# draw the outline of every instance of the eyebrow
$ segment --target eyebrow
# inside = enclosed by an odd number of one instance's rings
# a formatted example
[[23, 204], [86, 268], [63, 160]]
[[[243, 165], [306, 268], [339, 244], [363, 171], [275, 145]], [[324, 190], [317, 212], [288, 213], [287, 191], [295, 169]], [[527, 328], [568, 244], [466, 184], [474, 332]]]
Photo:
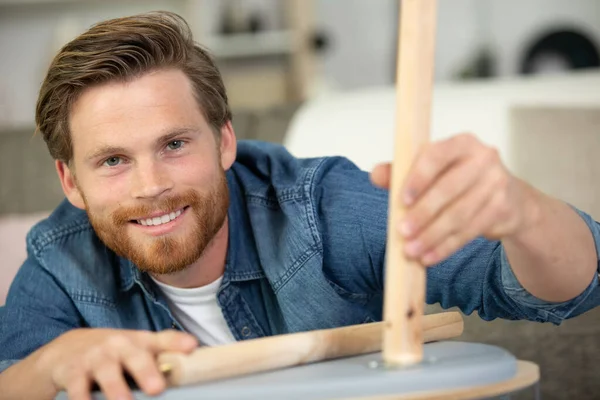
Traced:
[[[105, 145], [98, 148], [94, 151], [86, 156], [84, 160], [89, 161], [95, 160], [101, 158], [108, 157], [115, 154], [121, 154], [129, 152], [125, 147]], [[199, 132], [197, 128], [185, 127], [170, 130], [155, 140], [156, 147], [162, 145], [184, 134], [195, 132]]]

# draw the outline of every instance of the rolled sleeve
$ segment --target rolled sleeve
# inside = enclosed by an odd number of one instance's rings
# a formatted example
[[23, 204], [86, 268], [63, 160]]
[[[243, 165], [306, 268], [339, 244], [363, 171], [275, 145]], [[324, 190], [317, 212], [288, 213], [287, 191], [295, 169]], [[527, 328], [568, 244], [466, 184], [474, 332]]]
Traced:
[[[592, 280], [586, 289], [578, 296], [568, 301], [562, 302], [549, 302], [538, 298], [530, 293], [520, 284], [513, 271], [508, 260], [505, 250], [501, 247], [500, 261], [501, 263], [501, 276], [504, 291], [518, 304], [534, 312], [536, 316], [534, 320], [545, 322], [550, 322], [558, 325], [566, 319], [573, 317], [600, 305], [599, 277], [597, 272]], [[582, 218], [588, 226], [593, 236], [595, 244], [597, 259], [597, 271], [598, 267], [600, 236], [600, 231], [598, 223], [593, 220], [589, 215], [574, 207], [572, 207]]]
[[0, 361], [0, 373], [4, 372], [7, 369], [11, 366], [15, 364], [21, 360], [3, 360], [5, 361]]

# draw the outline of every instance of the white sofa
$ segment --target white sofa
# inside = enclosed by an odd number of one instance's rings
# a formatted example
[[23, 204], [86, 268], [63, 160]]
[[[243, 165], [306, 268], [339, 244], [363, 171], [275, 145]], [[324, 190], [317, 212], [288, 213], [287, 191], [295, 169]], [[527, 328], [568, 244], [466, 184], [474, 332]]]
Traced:
[[[600, 159], [597, 155], [600, 148], [600, 73], [585, 73], [575, 75], [501, 81], [438, 84], [435, 88], [431, 138], [437, 140], [462, 131], [470, 131], [487, 143], [498, 148], [504, 160], [513, 171], [546, 192], [561, 198], [587, 211], [600, 221], [600, 186], [596, 185], [600, 172]], [[497, 320], [485, 323], [475, 315], [465, 317], [465, 331], [460, 340], [487, 343], [503, 347], [519, 358], [536, 362], [542, 370], [542, 398], [550, 400], [567, 399], [597, 399], [600, 392], [600, 381], [593, 366], [600, 355], [600, 309], [595, 309], [558, 327], [525, 321]], [[300, 157], [339, 155], [348, 157], [364, 170], [370, 170], [376, 163], [392, 160], [394, 134], [395, 88], [388, 87], [333, 94], [316, 99], [302, 106], [290, 124], [284, 143], [293, 154]], [[428, 313], [441, 311], [440, 306], [432, 305], [426, 308]]]
[[[436, 140], [461, 132], [471, 132], [487, 143], [497, 147], [506, 163], [512, 165], [509, 140], [510, 136], [510, 113], [513, 108], [524, 106], [549, 107], [600, 106], [600, 71], [575, 74], [499, 80], [450, 83], [439, 83], [435, 85], [431, 121], [431, 139]], [[395, 88], [391, 86], [357, 90], [348, 92], [328, 94], [305, 103], [296, 114], [290, 125], [283, 143], [295, 156], [306, 157], [326, 155], [342, 155], [351, 159], [362, 169], [369, 170], [379, 162], [392, 160], [395, 120]]]

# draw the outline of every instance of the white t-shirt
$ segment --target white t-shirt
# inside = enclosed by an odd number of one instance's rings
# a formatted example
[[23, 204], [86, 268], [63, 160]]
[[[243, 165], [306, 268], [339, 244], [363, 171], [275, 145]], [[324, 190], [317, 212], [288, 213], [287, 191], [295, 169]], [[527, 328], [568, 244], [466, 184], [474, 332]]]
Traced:
[[222, 276], [219, 279], [205, 286], [197, 288], [180, 288], [167, 285], [154, 279], [157, 284], [164, 294], [170, 309], [177, 321], [190, 333], [196, 336], [202, 345], [215, 346], [234, 342], [235, 340], [224, 318], [221, 310], [217, 302], [216, 296], [222, 280]]

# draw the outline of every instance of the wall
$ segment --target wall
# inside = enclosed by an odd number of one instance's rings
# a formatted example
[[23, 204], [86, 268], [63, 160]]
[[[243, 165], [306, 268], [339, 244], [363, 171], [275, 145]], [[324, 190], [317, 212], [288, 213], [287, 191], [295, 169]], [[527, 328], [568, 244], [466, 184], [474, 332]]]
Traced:
[[[559, 24], [580, 26], [595, 37], [600, 45], [600, 1], [594, 0], [438, 0], [438, 14], [436, 62], [436, 80], [441, 81], [452, 79], [475, 55], [479, 45], [489, 43], [498, 56], [498, 71], [501, 76], [514, 75], [524, 46], [530, 38], [543, 31], [544, 27]], [[316, 7], [316, 24], [331, 34], [334, 47], [323, 56], [323, 68], [330, 87], [345, 89], [392, 83], [395, 72], [396, 43], [398, 14], [395, 0], [317, 0]]]
[[[92, 23], [100, 19], [155, 9], [167, 9], [181, 13], [190, 19], [198, 37], [217, 28], [217, 10], [222, 3], [218, 0], [199, 0], [97, 1], [59, 0], [55, 1], [17, 0], [0, 0], [0, 119], [0, 128], [7, 125], [32, 126], [37, 91], [47, 64], [60, 45]], [[450, 80], [474, 55], [478, 45], [489, 40], [499, 54], [499, 68], [502, 76], [514, 75], [525, 38], [538, 32], [541, 26], [554, 22], [573, 22], [600, 37], [600, 2], [596, 0], [439, 0], [436, 61], [436, 78], [439, 82]], [[345, 90], [369, 86], [378, 86], [394, 82], [397, 28], [397, 0], [314, 0], [315, 25], [330, 34], [332, 45], [322, 57], [323, 90], [340, 89]], [[243, 0], [245, 5], [256, 7], [266, 12], [269, 26], [278, 28], [274, 9], [280, 0]], [[26, 5], [6, 5], [12, 3], [23, 3]], [[74, 16], [79, 18], [75, 23]]]
[[40, 83], [43, 79], [48, 64], [61, 46], [96, 21], [152, 9], [164, 9], [182, 13], [184, 6], [184, 1], [150, 0], [142, 3], [129, 1], [117, 2], [108, 0], [103, 2], [97, 1], [80, 2], [74, 1], [39, 3], [24, 6], [4, 5], [0, 2], [0, 53], [2, 57], [0, 64], [0, 126], [31, 126], [34, 119], [34, 108]]

